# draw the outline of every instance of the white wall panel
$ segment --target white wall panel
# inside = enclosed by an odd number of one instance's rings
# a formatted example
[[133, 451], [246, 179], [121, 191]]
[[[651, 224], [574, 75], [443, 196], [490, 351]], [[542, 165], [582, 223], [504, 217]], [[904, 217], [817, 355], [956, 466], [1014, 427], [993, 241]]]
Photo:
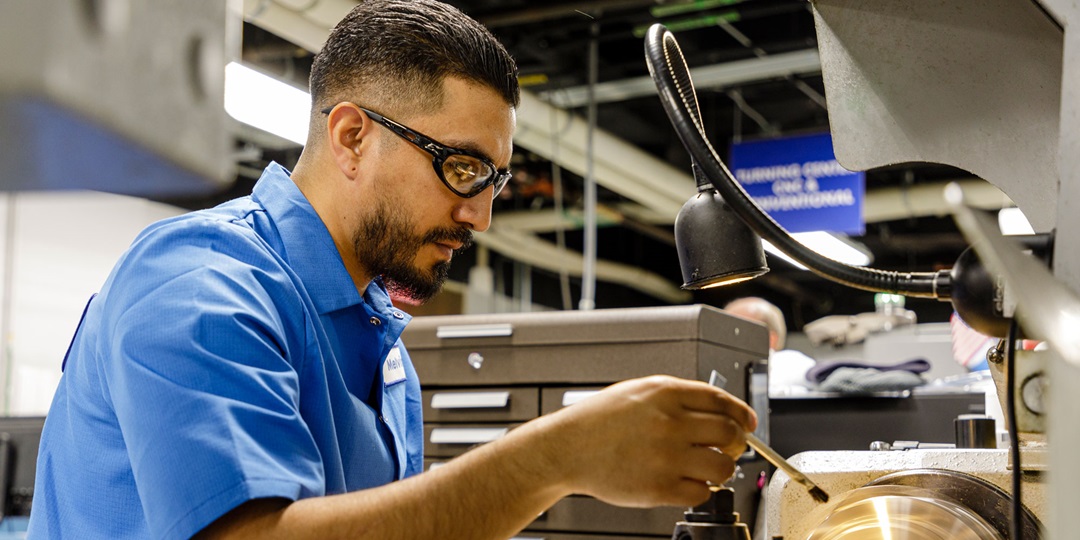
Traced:
[[13, 220], [0, 219], [0, 223], [12, 222], [13, 228], [3, 234], [4, 240], [11, 243], [9, 250], [0, 244], [0, 252], [10, 256], [11, 287], [2, 291], [9, 310], [9, 333], [3, 339], [9, 361], [4, 392], [4, 412], [13, 415], [45, 414], [60, 377], [61, 361], [87, 300], [100, 288], [115, 262], [142, 228], [154, 221], [182, 213], [181, 209], [136, 198], [93, 192], [8, 193], [5, 197], [15, 197]]

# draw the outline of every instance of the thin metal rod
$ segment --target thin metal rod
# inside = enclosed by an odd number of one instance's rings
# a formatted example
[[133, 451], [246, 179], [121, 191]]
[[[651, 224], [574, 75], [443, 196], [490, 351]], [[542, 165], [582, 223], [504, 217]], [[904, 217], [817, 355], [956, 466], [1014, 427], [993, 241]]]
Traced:
[[[558, 129], [557, 119], [559, 110], [555, 107], [550, 107], [549, 116], [551, 127], [552, 156], [551, 160], [554, 202], [556, 218], [556, 244], [561, 254], [566, 252], [564, 217], [564, 196], [562, 176], [562, 168], [559, 157], [560, 139], [565, 131]], [[568, 269], [565, 263], [559, 265], [559, 272], [560, 294], [563, 310], [572, 310], [572, 301]], [[567, 128], [571, 124], [568, 119]]]
[[520, 312], [532, 312], [532, 292], [531, 265], [517, 261], [515, 265], [517, 272], [516, 280], [518, 289], [519, 309]]
[[[820, 502], [827, 502], [828, 498], [824, 491], [800, 471], [788, 462], [788, 461], [751, 433], [747, 433], [746, 438], [747, 444], [772, 464], [783, 471], [793, 480], [798, 482], [808, 488], [814, 498], [819, 500], [823, 494], [825, 500]], [[814, 495], [818, 493], [822, 495]]]
[[[802, 484], [807, 488], [810, 495], [816, 500], [823, 503], [828, 502], [828, 494], [776, 452], [749, 431], [745, 436], [747, 444], [758, 453], [762, 455], [767, 461], [786, 473], [793, 480]], [[717, 370], [712, 370], [708, 383], [713, 386], [723, 389], [726, 385], [727, 380]]]
[[597, 189], [594, 171], [595, 159], [595, 150], [594, 139], [597, 121], [597, 105], [594, 93], [598, 77], [598, 50], [599, 22], [593, 22], [590, 28], [591, 34], [588, 55], [588, 85], [589, 93], [587, 113], [587, 122], [586, 159], [587, 165], [584, 194], [584, 242], [583, 251], [584, 261], [582, 279], [582, 293], [579, 303], [579, 310], [591, 310], [595, 308], [596, 264], [597, 222], [596, 208], [597, 200]]

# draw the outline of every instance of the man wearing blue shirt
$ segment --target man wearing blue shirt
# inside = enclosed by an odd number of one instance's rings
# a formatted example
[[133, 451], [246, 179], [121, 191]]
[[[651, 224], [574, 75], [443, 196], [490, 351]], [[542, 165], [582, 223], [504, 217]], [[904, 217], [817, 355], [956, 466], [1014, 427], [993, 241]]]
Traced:
[[727, 480], [756, 420], [745, 404], [706, 384], [659, 377], [623, 382], [562, 411], [527, 424], [423, 476], [419, 383], [399, 336], [409, 317], [392, 306], [389, 293], [424, 301], [439, 290], [453, 254], [489, 226], [492, 198], [507, 182], [518, 94], [514, 62], [487, 31], [457, 10], [432, 0], [367, 0], [354, 9], [333, 31], [311, 70], [312, 110], [309, 140], [294, 172], [271, 163], [249, 197], [152, 225], [138, 236], [86, 310], [64, 362], [64, 373], [43, 433], [29, 537], [56, 538], [507, 538], [564, 495], [581, 492], [621, 506], [692, 505], [708, 497], [707, 483]]

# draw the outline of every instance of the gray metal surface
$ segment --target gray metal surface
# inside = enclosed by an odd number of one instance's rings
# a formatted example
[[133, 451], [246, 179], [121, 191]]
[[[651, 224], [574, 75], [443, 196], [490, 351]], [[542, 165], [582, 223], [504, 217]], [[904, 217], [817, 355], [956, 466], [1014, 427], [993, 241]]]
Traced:
[[[1057, 161], [1061, 182], [1058, 200], [1057, 240], [1055, 245], [1054, 274], [1074, 291], [1080, 291], [1080, 214], [1080, 123], [1080, 50], [1080, 7], [1074, 1], [1058, 0], [1041, 0], [1042, 4], [1054, 12], [1065, 27], [1065, 39], [1062, 84], [1062, 102], [1061, 117], [1063, 121]], [[1075, 421], [1080, 415], [1080, 366], [1056, 359], [1051, 361], [1049, 371], [1054, 387], [1050, 394], [1050, 412], [1048, 436], [1052, 442], [1049, 459], [1051, 492], [1054, 503], [1049, 515], [1048, 532], [1051, 539], [1064, 539], [1073, 537], [1077, 530], [1077, 517], [1073, 509], [1080, 507], [1080, 490], [1075, 489], [1080, 480], [1080, 461], [1075, 458], [1075, 449], [1080, 447], [1080, 432]]]
[[74, 2], [55, 0], [15, 0], [0, 3], [0, 112], [0, 189], [57, 189], [86, 188], [138, 195], [168, 195], [211, 191], [232, 180], [231, 139], [224, 107], [224, 65], [238, 55], [240, 22], [220, 0], [105, 0]]
[[[707, 381], [712, 370], [718, 370], [728, 381], [725, 388], [734, 395], [744, 398], [748, 382], [746, 374], [752, 363], [768, 358], [767, 332], [763, 326], [707, 306], [671, 306], [673, 307], [426, 317], [414, 318], [402, 336], [423, 384], [429, 387], [525, 384], [608, 384], [625, 379], [657, 374]], [[490, 337], [438, 338], [440, 328], [490, 324], [500, 322], [513, 326], [512, 334]], [[476, 353], [485, 359], [478, 367], [468, 359]]]
[[1015, 294], [1017, 303], [1016, 316], [1027, 337], [1047, 341], [1059, 357], [1074, 366], [1080, 366], [1080, 334], [1077, 330], [1080, 319], [1080, 297], [1071, 289], [1057, 280], [1045, 265], [1030, 255], [1026, 255], [1016, 242], [1001, 236], [992, 220], [986, 215], [970, 209], [963, 204], [962, 191], [950, 189], [946, 194], [952, 204], [957, 225], [989, 269], [1004, 278], [1007, 290]]
[[[1061, 130], [1056, 161], [1061, 180], [1058, 196], [1057, 219], [1057, 235], [1054, 258], [1054, 275], [1074, 291], [1080, 291], [1080, 170], [1080, 55], [1080, 5], [1071, 0], [1038, 0], [1065, 29], [1064, 52], [1061, 86]], [[1080, 414], [1080, 366], [1057, 359], [1051, 359], [1049, 372], [1053, 387], [1050, 393], [1050, 408], [1048, 436], [1052, 444], [1049, 458], [1051, 491], [1054, 505], [1050, 512], [1048, 527], [1049, 537], [1057, 540], [1075, 537], [1077, 529], [1077, 517], [1074, 509], [1080, 507], [1080, 490], [1075, 489], [1080, 481], [1080, 461], [1075, 458], [1075, 449], [1080, 447], [1080, 432], [1076, 421]], [[1076, 333], [1076, 326], [1072, 325], [1071, 331]]]
[[[591, 343], [635, 343], [689, 340], [706, 342], [753, 353], [762, 353], [762, 343], [767, 344], [767, 334], [762, 325], [730, 315], [723, 311], [706, 305], [684, 305], [660, 307], [597, 310], [596, 314], [588, 311], [568, 311], [436, 316], [418, 318], [409, 325], [404, 334], [409, 351], [451, 347], [467, 347], [473, 344], [503, 344], [516, 346]], [[500, 331], [496, 334], [470, 337], [468, 327], [492, 329], [497, 324]], [[448, 328], [465, 337], [450, 338]]]
[[1015, 201], [1024, 211], [1037, 231], [1047, 231], [1055, 225], [1062, 51], [1062, 32], [1029, 0], [948, 1], [922, 0], [899, 2], [892, 0], [813, 0], [813, 4], [834, 145], [838, 161], [849, 170], [862, 170], [903, 162], [934, 162], [957, 166], [990, 181]]
[[[964, 206], [961, 193], [952, 193], [956, 223], [972, 243], [987, 267], [1003, 276], [1007, 286], [1017, 297], [1016, 315], [1026, 335], [1049, 342], [1049, 376], [1056, 386], [1050, 393], [1049, 425], [1051, 486], [1055, 508], [1048, 517], [1049, 537], [1053, 539], [1069, 538], [1075, 531], [1075, 521], [1068, 509], [1074, 508], [1080, 500], [1075, 488], [1080, 476], [1080, 468], [1073, 453], [1080, 441], [1080, 432], [1074, 422], [1080, 413], [1080, 350], [1080, 332], [1076, 331], [1080, 318], [1080, 299], [1072, 288], [1054, 278], [1050, 271], [1031, 257], [1024, 255], [1016, 244], [1000, 236], [984, 216]], [[1069, 240], [1058, 238], [1058, 244]]]

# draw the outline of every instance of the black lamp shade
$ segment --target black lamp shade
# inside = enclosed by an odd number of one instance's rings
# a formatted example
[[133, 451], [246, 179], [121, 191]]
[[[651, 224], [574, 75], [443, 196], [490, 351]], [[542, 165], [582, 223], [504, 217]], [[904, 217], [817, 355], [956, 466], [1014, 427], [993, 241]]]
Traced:
[[754, 278], [769, 271], [760, 239], [734, 212], [714, 189], [703, 189], [685, 203], [676, 219], [675, 226], [676, 243], [684, 282], [681, 288], [693, 290], [734, 283]]

